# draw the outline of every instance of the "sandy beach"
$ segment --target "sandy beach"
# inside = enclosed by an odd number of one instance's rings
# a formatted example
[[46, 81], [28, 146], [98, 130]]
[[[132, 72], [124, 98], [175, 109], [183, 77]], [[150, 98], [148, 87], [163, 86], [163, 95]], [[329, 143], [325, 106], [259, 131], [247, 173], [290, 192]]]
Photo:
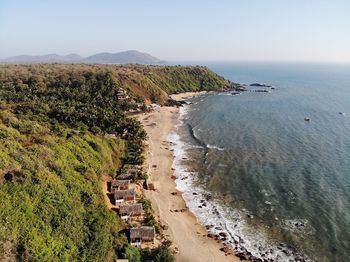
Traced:
[[[168, 146], [167, 139], [169, 133], [174, 130], [175, 126], [178, 122], [179, 114], [179, 109], [175, 107], [160, 107], [149, 113], [139, 115], [138, 118], [143, 124], [148, 135], [146, 167], [152, 180], [156, 186], [156, 191], [146, 191], [146, 195], [151, 201], [156, 215], [160, 221], [161, 225], [165, 225], [163, 232], [166, 237], [173, 242], [172, 248], [176, 251], [176, 261], [198, 261], [203, 262], [208, 261], [240, 261], [233, 254], [227, 255], [219, 249], [223, 248], [223, 244], [207, 237], [207, 231], [203, 226], [199, 224], [195, 216], [188, 210], [180, 192], [177, 191], [175, 182], [172, 178], [173, 172], [171, 168], [173, 161], [173, 155]], [[173, 96], [174, 99], [182, 99], [189, 96], [197, 95], [199, 93], [189, 93]]]

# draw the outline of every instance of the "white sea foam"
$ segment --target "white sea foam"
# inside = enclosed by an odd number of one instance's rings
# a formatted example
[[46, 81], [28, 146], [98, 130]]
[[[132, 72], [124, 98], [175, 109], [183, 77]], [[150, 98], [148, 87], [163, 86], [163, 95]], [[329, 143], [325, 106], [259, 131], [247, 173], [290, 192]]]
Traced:
[[207, 148], [214, 149], [221, 151], [224, 151], [226, 149], [217, 146], [208, 144], [207, 147]]
[[306, 219], [298, 219], [294, 218], [296, 219], [287, 219], [283, 221], [282, 221], [286, 229], [297, 233], [306, 235], [315, 233], [315, 230]]
[[[168, 135], [168, 140], [173, 150], [174, 156], [173, 168], [175, 176], [178, 178], [175, 180], [177, 189], [183, 193], [183, 197], [190, 211], [194, 213], [201, 224], [210, 227], [207, 232], [217, 235], [223, 232], [226, 237], [225, 242], [230, 245], [236, 252], [249, 251], [254, 257], [264, 259], [270, 258], [274, 261], [297, 261], [296, 257], [292, 255], [292, 252], [284, 245], [279, 246], [269, 243], [265, 234], [249, 227], [245, 218], [252, 217], [246, 210], [239, 210], [221, 205], [217, 199], [221, 199], [206, 191], [198, 184], [196, 179], [197, 175], [195, 172], [190, 172], [183, 163], [183, 159], [188, 157], [187, 150], [193, 147], [183, 141], [178, 133], [174, 132]], [[180, 126], [187, 117], [189, 106], [185, 106], [180, 109]]]

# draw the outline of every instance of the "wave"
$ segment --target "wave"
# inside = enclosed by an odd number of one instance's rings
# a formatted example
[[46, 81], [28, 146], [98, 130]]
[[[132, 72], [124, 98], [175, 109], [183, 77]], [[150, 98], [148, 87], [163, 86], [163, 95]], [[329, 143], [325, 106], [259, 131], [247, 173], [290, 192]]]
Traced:
[[190, 135], [197, 144], [202, 146], [203, 148], [207, 148], [207, 145], [203, 142], [197, 137], [193, 128], [190, 124], [187, 124], [187, 125]]
[[[249, 226], [245, 218], [252, 217], [247, 210], [239, 210], [222, 205], [219, 201], [220, 197], [218, 193], [210, 193], [198, 184], [196, 172], [190, 172], [187, 167], [183, 164], [183, 157], [188, 158], [187, 151], [193, 147], [183, 141], [178, 133], [174, 132], [168, 135], [168, 141], [173, 149], [174, 157], [173, 165], [176, 185], [177, 189], [182, 192], [183, 197], [190, 211], [194, 213], [200, 223], [208, 229], [208, 235], [224, 242], [234, 250], [238, 254], [251, 254], [251, 258], [276, 261], [311, 261], [310, 259], [304, 258], [299, 254], [282, 243], [278, 244], [271, 243], [267, 240], [267, 236], [262, 232], [258, 232]], [[201, 146], [208, 148], [213, 148], [219, 150], [225, 150], [218, 147], [204, 144], [201, 140], [196, 137], [192, 127], [188, 125], [191, 136]], [[180, 123], [178, 127], [182, 126], [185, 118], [188, 112], [188, 108], [184, 108], [180, 113]]]
[[[187, 125], [189, 132], [190, 135], [195, 142], [202, 147], [207, 150], [210, 149], [215, 149], [220, 151], [224, 151], [224, 148], [219, 147], [214, 145], [206, 144], [202, 141], [200, 139], [196, 134], [194, 128], [189, 124], [187, 124]], [[203, 131], [199, 129], [198, 131]]]
[[207, 146], [206, 144], [207, 148], [214, 149], [221, 151], [224, 151], [226, 149], [217, 146], [208, 144]]

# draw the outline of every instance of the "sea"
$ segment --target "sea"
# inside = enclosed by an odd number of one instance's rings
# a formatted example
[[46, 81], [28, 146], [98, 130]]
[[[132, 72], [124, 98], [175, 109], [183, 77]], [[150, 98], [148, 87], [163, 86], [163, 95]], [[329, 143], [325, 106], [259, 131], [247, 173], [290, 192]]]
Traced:
[[[176, 131], [170, 134], [168, 139], [174, 151], [175, 158], [174, 165], [177, 185], [190, 209], [213, 236], [224, 241], [238, 253], [251, 254], [252, 257], [273, 261], [350, 261], [350, 64], [313, 63], [237, 62], [197, 63], [205, 65], [218, 74], [237, 83], [246, 85], [247, 91], [237, 94], [231, 91], [211, 93], [186, 100], [188, 104], [181, 108], [181, 115]], [[251, 87], [251, 83], [264, 83], [272, 87]]]

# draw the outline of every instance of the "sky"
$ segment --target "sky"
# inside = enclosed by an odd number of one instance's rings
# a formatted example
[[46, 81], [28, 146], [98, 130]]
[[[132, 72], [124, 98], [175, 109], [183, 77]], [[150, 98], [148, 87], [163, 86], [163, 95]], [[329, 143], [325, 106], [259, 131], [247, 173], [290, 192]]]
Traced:
[[163, 60], [174, 61], [297, 61], [350, 62], [350, 0], [45, 0], [0, 0], [0, 58], [24, 54], [36, 55], [50, 53], [65, 54], [76, 53], [86, 56], [101, 52], [116, 52], [128, 50], [137, 50], [149, 53]]

